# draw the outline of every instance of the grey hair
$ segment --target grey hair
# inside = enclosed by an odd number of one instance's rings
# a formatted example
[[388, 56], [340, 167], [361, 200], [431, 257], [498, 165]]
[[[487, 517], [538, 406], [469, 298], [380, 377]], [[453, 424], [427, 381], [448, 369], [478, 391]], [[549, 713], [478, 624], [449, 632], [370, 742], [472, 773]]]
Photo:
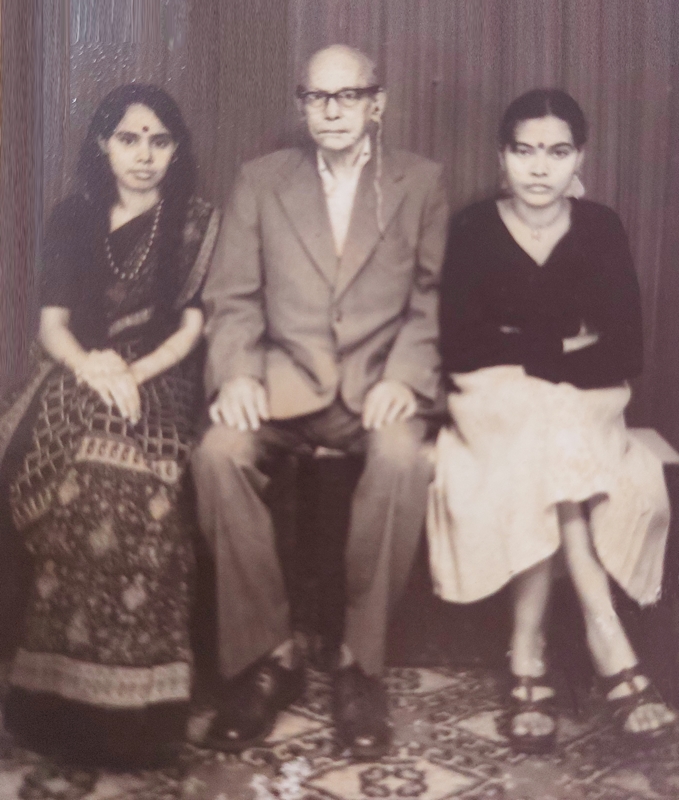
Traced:
[[[300, 78], [300, 85], [306, 86], [311, 65], [318, 58], [327, 53], [332, 53], [351, 57], [360, 65], [362, 76], [367, 85], [380, 85], [377, 68], [375, 61], [358, 49], [344, 44], [336, 43], [323, 48], [315, 52], [308, 60], [304, 66]], [[377, 224], [380, 235], [384, 235], [383, 196], [381, 184], [383, 147], [382, 140], [382, 121], [380, 116], [375, 120], [377, 129], [375, 138], [376, 148], [376, 161], [375, 176], [373, 184], [376, 195], [376, 210]]]

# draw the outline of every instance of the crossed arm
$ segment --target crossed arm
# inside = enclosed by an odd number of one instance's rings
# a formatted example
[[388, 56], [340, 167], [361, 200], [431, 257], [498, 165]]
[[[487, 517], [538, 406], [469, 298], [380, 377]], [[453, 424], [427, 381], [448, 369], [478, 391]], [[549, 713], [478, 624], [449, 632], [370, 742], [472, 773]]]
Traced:
[[70, 312], [67, 308], [52, 306], [42, 307], [40, 319], [39, 338], [44, 348], [51, 357], [73, 371], [79, 383], [84, 383], [96, 392], [109, 407], [115, 406], [124, 418], [134, 423], [138, 422], [141, 413], [139, 386], [183, 360], [198, 342], [203, 328], [203, 313], [197, 308], [187, 308], [183, 312], [178, 330], [170, 336], [155, 350], [129, 365], [113, 349], [85, 351], [69, 328]]

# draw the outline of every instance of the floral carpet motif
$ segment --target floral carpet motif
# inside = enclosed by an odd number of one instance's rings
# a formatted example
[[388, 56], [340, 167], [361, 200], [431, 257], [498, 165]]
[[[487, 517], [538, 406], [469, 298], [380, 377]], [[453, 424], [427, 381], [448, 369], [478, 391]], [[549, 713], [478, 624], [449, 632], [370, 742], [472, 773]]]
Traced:
[[189, 726], [189, 740], [177, 765], [170, 769], [126, 774], [81, 772], [55, 765], [14, 747], [6, 735], [0, 738], [0, 800], [266, 800], [673, 800], [679, 796], [679, 732], [649, 750], [635, 752], [615, 734], [598, 700], [585, 698], [577, 715], [566, 706], [560, 715], [558, 748], [552, 755], [539, 757], [513, 754], [496, 725], [502, 709], [502, 684], [496, 673], [484, 670], [424, 669], [390, 669], [388, 679], [390, 701], [395, 730], [394, 743], [387, 757], [376, 763], [355, 763], [335, 747], [330, 719], [330, 685], [328, 676], [311, 670], [305, 698], [282, 715], [265, 745], [245, 751], [240, 757], [223, 755], [199, 747], [213, 712], [208, 708], [197, 708]]

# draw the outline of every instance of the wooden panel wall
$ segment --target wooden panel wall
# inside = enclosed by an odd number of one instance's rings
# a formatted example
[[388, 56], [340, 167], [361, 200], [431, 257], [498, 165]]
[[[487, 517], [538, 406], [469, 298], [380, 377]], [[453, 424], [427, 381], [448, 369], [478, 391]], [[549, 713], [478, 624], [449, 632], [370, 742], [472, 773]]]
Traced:
[[290, 0], [290, 37], [293, 64], [297, 70], [312, 51], [336, 40], [367, 50], [378, 62], [389, 93], [385, 129], [390, 143], [419, 152], [445, 163], [454, 210], [495, 190], [497, 183], [496, 128], [503, 109], [517, 94], [537, 86], [559, 86], [571, 92], [582, 105], [592, 127], [583, 177], [590, 197], [613, 206], [620, 213], [629, 233], [642, 287], [646, 341], [646, 370], [636, 388], [631, 421], [656, 425], [679, 446], [679, 359], [672, 355], [679, 344], [679, 327], [674, 309], [679, 299], [677, 272], [677, 161], [679, 150], [677, 71], [679, 4], [672, 0], [327, 0]]
[[32, 302], [35, 282], [35, 249], [40, 223], [40, 111], [37, 99], [41, 92], [40, 0], [24, 0], [10, 3], [5, 0], [1, 6], [2, 22], [0, 34], [2, 89], [1, 109], [2, 133], [0, 148], [0, 391], [20, 377], [35, 320], [35, 308]]
[[[0, 381], [13, 373], [20, 362], [32, 316], [33, 254], [39, 172], [35, 170], [36, 124], [44, 118], [44, 207], [48, 209], [70, 189], [77, 148], [96, 104], [111, 87], [132, 80], [154, 81], [168, 88], [180, 102], [193, 134], [200, 170], [200, 190], [207, 199], [220, 203], [227, 197], [239, 162], [279, 145], [299, 122], [292, 93], [300, 67], [313, 50], [334, 41], [345, 41], [374, 55], [390, 92], [385, 127], [388, 141], [444, 162], [454, 209], [494, 190], [496, 183], [495, 127], [504, 106], [517, 94], [536, 85], [559, 85], [571, 91], [582, 104], [592, 125], [584, 176], [589, 196], [614, 206], [621, 214], [629, 232], [642, 284], [648, 365], [636, 392], [632, 421], [656, 425], [679, 446], [679, 360], [675, 355], [679, 332], [678, 314], [679, 200], [679, 3], [667, 0], [249, 0], [4, 0], [2, 114], [13, 123], [2, 132], [2, 185], [8, 214], [2, 213], [3, 241], [24, 243], [20, 258], [3, 247], [3, 308]], [[32, 95], [43, 103], [37, 108], [26, 88], [39, 86], [41, 59], [44, 63], [44, 89]], [[42, 11], [42, 48], [37, 44]], [[8, 205], [13, 186], [19, 200]]]
[[199, 190], [209, 201], [222, 202], [228, 193], [238, 163], [274, 147], [284, 127], [287, 83], [286, 3], [271, 0], [111, 0], [44, 0], [45, 90], [44, 94], [45, 190], [44, 194], [46, 210], [71, 190], [78, 148], [97, 104], [113, 87], [133, 81], [157, 83], [167, 89], [179, 103], [193, 136], [200, 172]]
[[0, 291], [0, 393], [22, 376], [28, 344], [36, 329], [36, 246], [40, 238], [41, 220], [59, 200], [72, 191], [78, 149], [95, 108], [106, 93], [118, 85], [133, 81], [158, 83], [176, 98], [192, 131], [199, 168], [199, 192], [207, 199], [220, 205], [227, 197], [239, 163], [276, 147], [285, 133], [288, 80], [287, 7], [285, 0], [19, 0], [1, 0], [3, 13], [2, 40], [2, 75], [5, 89], [0, 112], [9, 123], [3, 132], [0, 171]]

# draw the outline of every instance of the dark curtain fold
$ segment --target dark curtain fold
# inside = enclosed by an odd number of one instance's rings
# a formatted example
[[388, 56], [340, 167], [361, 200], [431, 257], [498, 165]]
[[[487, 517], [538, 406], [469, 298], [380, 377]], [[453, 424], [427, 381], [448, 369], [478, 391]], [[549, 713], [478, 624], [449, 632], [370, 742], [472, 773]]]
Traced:
[[98, 103], [113, 87], [133, 81], [156, 83], [170, 92], [180, 105], [193, 136], [199, 167], [199, 191], [208, 199], [219, 204], [227, 197], [238, 163], [275, 147], [285, 126], [288, 79], [287, 68], [286, 3], [275, 0], [69, 0], [44, 0], [45, 91], [43, 96], [45, 184], [44, 203], [46, 211], [72, 189], [78, 148]]
[[504, 107], [521, 92], [539, 86], [559, 86], [571, 92], [583, 106], [591, 127], [583, 178], [589, 197], [614, 207], [621, 215], [629, 234], [642, 289], [647, 364], [642, 378], [637, 382], [630, 418], [634, 424], [654, 425], [679, 447], [679, 360], [676, 356], [679, 334], [675, 304], [679, 297], [678, 256], [679, 78], [677, 63], [679, 48], [679, 4], [674, 0], [368, 0], [289, 0], [291, 54], [296, 70], [316, 48], [337, 40], [367, 50], [378, 61], [389, 95], [384, 127], [389, 143], [419, 152], [445, 164], [453, 210], [492, 192], [497, 184], [496, 127]]
[[3, 134], [0, 175], [0, 291], [0, 394], [22, 376], [36, 320], [36, 254], [42, 219], [58, 201], [72, 191], [78, 149], [96, 107], [108, 90], [131, 81], [158, 83], [178, 100], [194, 138], [199, 168], [199, 193], [219, 205], [227, 198], [239, 163], [276, 147], [285, 129], [288, 84], [287, 3], [282, 0], [33, 0], [2, 0]]
[[0, 46], [1, 52], [2, 95], [1, 102], [2, 135], [0, 141], [0, 395], [16, 380], [20, 379], [26, 362], [27, 352], [36, 317], [33, 299], [35, 283], [35, 245], [40, 225], [40, 113], [41, 69], [42, 61], [40, 0], [25, 0], [18, 2], [3, 0], [1, 8]]
[[[200, 169], [200, 193], [219, 204], [228, 196], [239, 163], [283, 143], [300, 119], [291, 95], [300, 69], [311, 51], [336, 40], [365, 49], [377, 59], [389, 92], [384, 135], [391, 144], [419, 152], [445, 163], [453, 209], [494, 191], [497, 178], [495, 132], [502, 109], [516, 94], [538, 85], [562, 85], [582, 103], [592, 128], [583, 177], [590, 197], [615, 207], [629, 232], [642, 287], [646, 338], [646, 369], [636, 388], [631, 421], [655, 426], [679, 447], [679, 365], [675, 353], [679, 333], [675, 302], [679, 295], [679, 82], [679, 4], [672, 0], [234, 0], [4, 0], [2, 27], [3, 60], [2, 215], [2, 296], [0, 380], [4, 386], [20, 367], [34, 318], [34, 248], [40, 215], [40, 181], [35, 159], [36, 125], [43, 114], [44, 210], [69, 192], [79, 143], [97, 103], [113, 86], [133, 80], [153, 81], [166, 87], [179, 101], [192, 131]], [[39, 10], [43, 19], [42, 48], [37, 38]], [[44, 62], [44, 90], [38, 90], [41, 58]]]

